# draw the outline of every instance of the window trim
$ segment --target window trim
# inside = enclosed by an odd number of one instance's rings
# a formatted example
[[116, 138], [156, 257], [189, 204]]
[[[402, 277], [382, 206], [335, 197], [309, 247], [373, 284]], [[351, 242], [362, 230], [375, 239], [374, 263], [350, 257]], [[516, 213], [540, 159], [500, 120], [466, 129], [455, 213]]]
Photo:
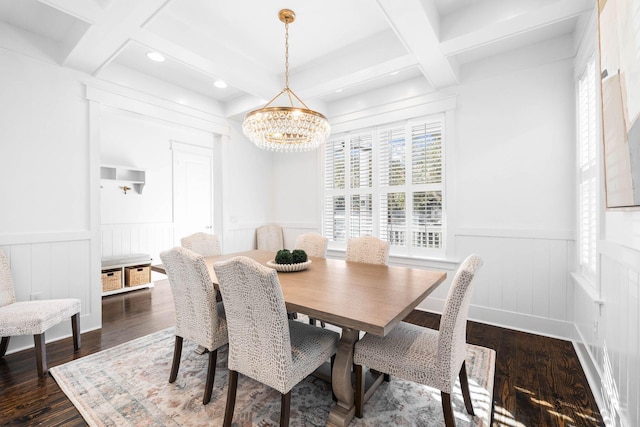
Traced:
[[[453, 108], [448, 108], [443, 111], [382, 123], [364, 128], [346, 130], [336, 135], [332, 138], [351, 137], [366, 134], [373, 134], [375, 147], [373, 151], [372, 160], [375, 170], [379, 168], [379, 159], [380, 151], [378, 135], [380, 130], [384, 130], [397, 126], [404, 126], [405, 132], [417, 123], [429, 123], [429, 119], [435, 119], [440, 121], [443, 136], [441, 150], [442, 184], [435, 184], [442, 193], [443, 200], [442, 207], [442, 247], [437, 249], [417, 248], [410, 246], [399, 247], [394, 245], [390, 246], [390, 255], [394, 257], [411, 259], [438, 260], [450, 259], [454, 250], [453, 231], [450, 219], [447, 214], [451, 207], [453, 198], [452, 183], [452, 170], [449, 166], [448, 158], [452, 158], [454, 143], [453, 133], [448, 131], [453, 128]], [[380, 183], [380, 173], [374, 173], [372, 186], [369, 192], [367, 188], [352, 189], [345, 181], [345, 189], [338, 191], [345, 195], [345, 221], [348, 221], [350, 196], [354, 194], [372, 194], [373, 230], [375, 236], [380, 230], [380, 198], [383, 193]], [[323, 144], [319, 164], [321, 172], [320, 188], [322, 212], [321, 219], [321, 229], [324, 236], [326, 229], [327, 212], [326, 205], [327, 198], [335, 194], [333, 190], [328, 190], [325, 185], [326, 162], [327, 148]], [[328, 250], [338, 253], [345, 251], [348, 234], [343, 242], [329, 241]], [[350, 176], [350, 167], [349, 154], [345, 152], [345, 177]], [[406, 155], [407, 161], [412, 160], [411, 145], [411, 138], [409, 133]], [[419, 184], [427, 189], [413, 191], [430, 191], [434, 184]], [[406, 191], [407, 185], [397, 187], [401, 191]], [[406, 215], [406, 222], [411, 222], [410, 215]], [[414, 184], [408, 184], [408, 188], [415, 187]], [[410, 223], [406, 231], [411, 232]], [[455, 102], [448, 104], [455, 108]], [[407, 175], [406, 179], [410, 181], [411, 177]]]

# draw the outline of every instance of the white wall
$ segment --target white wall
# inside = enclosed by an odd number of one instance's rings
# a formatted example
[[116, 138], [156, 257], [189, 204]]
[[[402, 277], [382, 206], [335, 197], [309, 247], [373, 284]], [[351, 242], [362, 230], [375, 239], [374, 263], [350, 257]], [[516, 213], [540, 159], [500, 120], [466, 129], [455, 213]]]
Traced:
[[[98, 230], [97, 213], [92, 207], [90, 190], [98, 181], [90, 175], [95, 166], [96, 150], [89, 142], [89, 106], [84, 96], [84, 76], [56, 65], [45, 57], [18, 55], [0, 43], [0, 94], [0, 198], [3, 202], [0, 211], [0, 246], [10, 260], [18, 300], [74, 297], [81, 299], [81, 330], [85, 331], [99, 327], [101, 323], [100, 280], [98, 267], [99, 249], [96, 244]], [[71, 322], [66, 322], [46, 332], [47, 341], [71, 335]], [[11, 339], [9, 351], [33, 345], [33, 337], [17, 337]]]
[[[366, 96], [368, 108], [357, 100], [346, 100], [332, 106], [331, 125], [339, 131], [396, 120], [403, 115], [407, 118], [452, 108], [454, 128], [448, 129], [447, 164], [447, 206], [453, 231], [449, 243], [453, 249], [447, 260], [410, 260], [392, 257], [391, 264], [439, 268], [449, 273], [449, 279], [419, 307], [426, 309], [440, 311], [457, 263], [474, 251], [486, 259], [475, 289], [470, 316], [476, 320], [568, 339], [572, 339], [573, 283], [569, 278], [573, 262], [575, 211], [574, 166], [574, 97], [572, 40], [565, 37], [462, 67], [465, 83], [437, 94], [426, 94], [408, 91], [401, 85], [396, 93], [391, 89]], [[319, 151], [303, 155], [275, 154], [273, 187], [275, 221], [285, 225], [292, 239], [309, 223], [308, 228], [321, 226], [321, 168]], [[298, 177], [298, 182], [289, 184], [293, 176]], [[286, 184], [296, 191], [290, 194]]]

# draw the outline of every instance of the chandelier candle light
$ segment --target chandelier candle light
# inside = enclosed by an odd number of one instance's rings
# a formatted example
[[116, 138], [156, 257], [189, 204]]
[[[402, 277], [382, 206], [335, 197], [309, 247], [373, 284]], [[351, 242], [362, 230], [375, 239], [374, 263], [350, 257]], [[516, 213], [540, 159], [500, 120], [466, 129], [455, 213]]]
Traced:
[[[279, 12], [279, 18], [285, 25], [285, 88], [262, 108], [249, 112], [245, 117], [243, 124], [243, 133], [260, 148], [273, 151], [290, 152], [302, 152], [316, 149], [321, 143], [325, 142], [330, 133], [330, 126], [326, 117], [321, 113], [311, 110], [289, 87], [289, 73], [288, 30], [289, 24], [295, 20], [295, 13], [288, 9], [284, 9]], [[289, 100], [290, 106], [270, 106], [273, 102], [285, 93]], [[303, 107], [294, 107], [294, 98], [300, 103]]]

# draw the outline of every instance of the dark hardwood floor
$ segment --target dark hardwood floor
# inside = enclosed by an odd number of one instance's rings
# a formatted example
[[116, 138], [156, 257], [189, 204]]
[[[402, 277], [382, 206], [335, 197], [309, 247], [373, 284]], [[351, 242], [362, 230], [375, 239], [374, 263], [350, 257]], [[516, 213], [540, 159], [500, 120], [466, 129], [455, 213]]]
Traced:
[[[495, 349], [497, 356], [494, 391], [494, 427], [529, 426], [604, 426], [603, 422], [578, 359], [570, 342], [525, 333], [469, 321], [467, 342]], [[50, 367], [99, 351], [171, 326], [174, 321], [172, 296], [167, 281], [157, 282], [156, 288], [103, 298], [103, 329], [82, 334], [82, 350], [74, 354], [71, 338], [47, 344], [48, 363]], [[86, 426], [85, 422], [73, 405], [59, 388], [51, 376], [41, 379], [37, 377], [34, 351], [28, 350], [0, 358], [0, 426], [31, 425], [56, 426]], [[415, 311], [406, 320], [420, 325], [437, 328], [439, 316]]]

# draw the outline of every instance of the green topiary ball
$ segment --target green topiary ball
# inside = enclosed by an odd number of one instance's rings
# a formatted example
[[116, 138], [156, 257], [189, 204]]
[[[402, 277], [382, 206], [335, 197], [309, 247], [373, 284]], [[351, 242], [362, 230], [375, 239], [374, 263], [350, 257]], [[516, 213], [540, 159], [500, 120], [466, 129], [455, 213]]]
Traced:
[[292, 259], [294, 264], [306, 262], [308, 259], [307, 255], [305, 251], [300, 249], [297, 249], [292, 251]]
[[278, 251], [275, 257], [275, 262], [278, 264], [290, 264], [294, 263], [292, 253], [287, 249], [283, 249]]

